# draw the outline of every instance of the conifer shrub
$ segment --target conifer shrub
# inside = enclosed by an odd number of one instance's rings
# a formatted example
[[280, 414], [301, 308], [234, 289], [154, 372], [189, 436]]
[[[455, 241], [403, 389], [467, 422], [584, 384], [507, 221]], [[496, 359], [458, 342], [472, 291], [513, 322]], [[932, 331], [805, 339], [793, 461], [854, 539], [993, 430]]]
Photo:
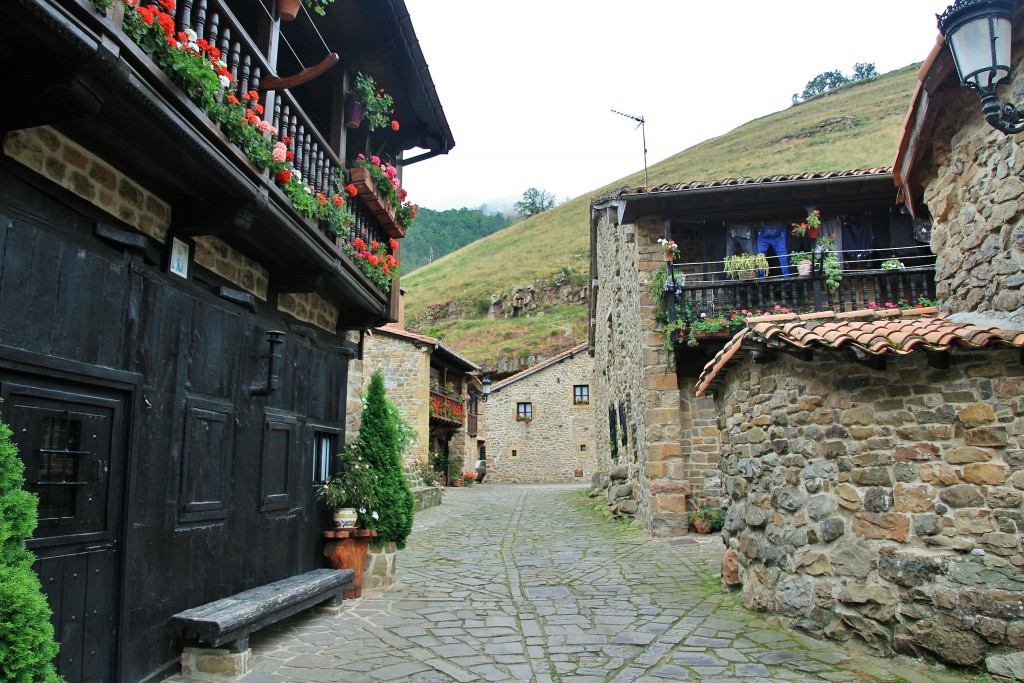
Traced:
[[54, 683], [64, 680], [57, 675], [52, 662], [58, 651], [50, 618], [51, 612], [37, 576], [32, 568], [34, 558], [25, 545], [25, 540], [31, 537], [37, 525], [37, 497], [24, 490], [24, 466], [11, 439], [12, 430], [0, 420], [0, 680], [13, 683]]
[[413, 525], [415, 501], [403, 468], [401, 450], [407, 443], [407, 433], [397, 408], [387, 399], [382, 374], [377, 370], [372, 376], [364, 401], [364, 406], [358, 440], [359, 453], [378, 472], [377, 487], [375, 494], [379, 516], [378, 520], [367, 520], [367, 526], [377, 531], [376, 543], [394, 542], [399, 550], [404, 548]]

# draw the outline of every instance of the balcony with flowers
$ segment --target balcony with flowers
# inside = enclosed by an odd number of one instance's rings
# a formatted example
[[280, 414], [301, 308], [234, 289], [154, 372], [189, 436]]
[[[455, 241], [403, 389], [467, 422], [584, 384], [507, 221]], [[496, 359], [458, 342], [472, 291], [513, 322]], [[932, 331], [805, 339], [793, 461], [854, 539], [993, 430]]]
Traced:
[[449, 383], [443, 386], [435, 381], [431, 381], [430, 388], [430, 420], [432, 424], [453, 427], [461, 427], [466, 421], [466, 398], [457, 392], [453, 384]]
[[[399, 243], [417, 212], [401, 185], [401, 165], [447, 151], [454, 144], [410, 24], [402, 0], [375, 2], [306, 0], [295, 21], [284, 21], [283, 2], [243, 2], [239, 0], [20, 0], [11, 7], [2, 34], [0, 56], [15, 74], [21, 103], [0, 113], [1, 130], [50, 125], [172, 204], [172, 233], [190, 237], [213, 234], [268, 269], [272, 289], [281, 292], [316, 292], [339, 307], [342, 327], [355, 327], [384, 322], [393, 317], [400, 266]], [[360, 89], [372, 88], [372, 100], [358, 118], [345, 120], [345, 107], [367, 97]], [[406, 150], [427, 150], [414, 159], [404, 159]], [[371, 56], [355, 56], [361, 44]], [[374, 157], [358, 153], [370, 149], [380, 150]]]

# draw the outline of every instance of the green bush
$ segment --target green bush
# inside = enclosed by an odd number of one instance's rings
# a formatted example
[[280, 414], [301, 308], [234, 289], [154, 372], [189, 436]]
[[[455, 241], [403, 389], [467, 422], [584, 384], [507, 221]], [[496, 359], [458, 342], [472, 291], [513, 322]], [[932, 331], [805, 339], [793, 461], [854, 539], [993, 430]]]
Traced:
[[61, 682], [51, 662], [58, 652], [50, 619], [51, 613], [38, 578], [32, 569], [33, 555], [25, 548], [25, 540], [31, 536], [37, 525], [37, 497], [23, 490], [24, 480], [24, 466], [11, 439], [12, 430], [0, 420], [0, 679], [14, 683]]
[[404, 472], [401, 451], [409, 443], [409, 432], [396, 407], [386, 397], [382, 374], [378, 371], [373, 373], [364, 401], [364, 406], [358, 440], [359, 452], [378, 473], [378, 489], [374, 498], [378, 501], [379, 520], [367, 520], [367, 526], [377, 531], [377, 543], [394, 542], [399, 550], [404, 547], [413, 525], [415, 501]]

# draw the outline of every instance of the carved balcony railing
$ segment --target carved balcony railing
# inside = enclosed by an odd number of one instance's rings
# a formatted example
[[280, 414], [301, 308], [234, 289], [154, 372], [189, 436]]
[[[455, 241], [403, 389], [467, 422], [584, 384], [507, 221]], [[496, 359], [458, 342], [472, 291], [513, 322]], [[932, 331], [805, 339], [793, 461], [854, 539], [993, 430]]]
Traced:
[[[800, 313], [827, 311], [843, 312], [873, 308], [914, 307], [935, 298], [934, 266], [922, 265], [893, 270], [877, 269], [844, 270], [838, 287], [834, 291], [827, 286], [824, 274], [819, 271], [807, 277], [767, 277], [750, 280], [697, 280], [694, 275], [685, 276], [685, 284], [680, 284], [666, 294], [666, 306], [670, 323], [678, 323], [680, 342], [686, 335], [686, 322], [722, 318], [729, 320], [734, 313], [745, 316], [785, 311]], [[724, 338], [732, 335], [742, 324], [708, 334], [704, 338]], [[676, 275], [676, 283], [683, 282], [683, 276]]]
[[[175, 17], [178, 30], [190, 29], [220, 49], [229, 70], [238, 83], [238, 92], [260, 91], [264, 82], [274, 70], [224, 0], [178, 0]], [[265, 105], [271, 114], [267, 121], [277, 129], [279, 138], [292, 140], [287, 146], [294, 155], [292, 166], [312, 188], [314, 194], [319, 193], [329, 196], [342, 190], [335, 183], [335, 179], [342, 177], [344, 163], [289, 90], [277, 89], [264, 92]], [[328, 239], [340, 247], [343, 242], [351, 244], [358, 237], [368, 243], [372, 241], [386, 242], [385, 221], [379, 220], [377, 212], [371, 210], [372, 199], [363, 193], [354, 203], [355, 224], [349, 234], [338, 236], [332, 231], [318, 227]]]

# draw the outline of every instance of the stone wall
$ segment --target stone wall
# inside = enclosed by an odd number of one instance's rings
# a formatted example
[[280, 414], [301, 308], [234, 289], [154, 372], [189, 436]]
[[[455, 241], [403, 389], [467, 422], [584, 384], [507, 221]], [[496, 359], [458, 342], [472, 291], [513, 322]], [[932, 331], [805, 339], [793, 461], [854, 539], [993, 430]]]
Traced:
[[745, 360], [729, 371], [716, 399], [720, 419], [726, 492], [732, 498], [723, 534], [729, 544], [722, 574], [726, 585], [740, 585], [746, 607], [771, 612], [797, 628], [839, 640], [861, 640], [881, 655], [896, 652], [932, 657], [958, 665], [978, 665], [988, 650], [1024, 649], [1024, 370], [1017, 350], [956, 353], [949, 369], [931, 369], [923, 352], [892, 358], [886, 371], [868, 370], [852, 361], [816, 354], [812, 363], [787, 358], [762, 366]]
[[[1017, 136], [1007, 136], [991, 127], [982, 117], [977, 96], [958, 87], [954, 98], [945, 103], [925, 157], [914, 174], [926, 178], [924, 199], [933, 217], [931, 248], [936, 255], [936, 286], [940, 309], [944, 312], [981, 314], [1009, 321], [1004, 327], [1024, 329], [1024, 200], [1024, 140]], [[1009, 86], [1001, 86], [1001, 94], [1019, 101], [1024, 85], [1024, 72], [1016, 70]], [[1013, 65], [1019, 63], [1024, 55], [1019, 40], [1014, 45]], [[1018, 25], [1017, 38], [1023, 33]]]
[[429, 446], [429, 391], [431, 347], [417, 345], [406, 339], [376, 332], [365, 337], [362, 363], [355, 361], [351, 365], [361, 365], [361, 382], [357, 385], [354, 381], [349, 384], [364, 393], [375, 370], [381, 370], [388, 398], [397, 405], [403, 417], [416, 431], [417, 437], [409, 453], [405, 454], [405, 463], [407, 467], [417, 460], [425, 460]]
[[8, 156], [115, 217], [163, 243], [171, 222], [171, 206], [156, 195], [142, 187], [95, 155], [48, 126], [7, 132], [2, 150]]
[[[655, 319], [655, 304], [647, 289], [652, 272], [665, 267], [663, 252], [656, 240], [664, 234], [661, 219], [643, 219], [636, 224], [617, 225], [613, 210], [601, 212], [596, 229], [597, 299], [595, 307], [594, 383], [592, 392], [597, 433], [599, 467], [603, 472], [627, 475], [623, 482], [616, 479], [617, 493], [632, 485], [637, 518], [655, 536], [674, 536], [687, 533], [686, 500], [691, 488], [687, 476], [688, 461], [682, 444], [683, 431], [704, 427], [688, 408], [683, 410], [678, 382]], [[609, 441], [609, 407], [622, 401], [626, 407], [627, 445], [621, 445], [622, 425], [617, 430], [619, 435], [618, 458], [612, 459]], [[618, 494], [612, 500], [614, 512], [634, 506]]]
[[[593, 360], [585, 350], [574, 356], [548, 366], [491, 392], [486, 402], [481, 404], [482, 419], [486, 423], [488, 482], [564, 482], [589, 480], [596, 468], [593, 411], [591, 405], [574, 405], [573, 386], [585, 384], [593, 391]], [[532, 402], [534, 419], [529, 423], [517, 421], [517, 402]]]

